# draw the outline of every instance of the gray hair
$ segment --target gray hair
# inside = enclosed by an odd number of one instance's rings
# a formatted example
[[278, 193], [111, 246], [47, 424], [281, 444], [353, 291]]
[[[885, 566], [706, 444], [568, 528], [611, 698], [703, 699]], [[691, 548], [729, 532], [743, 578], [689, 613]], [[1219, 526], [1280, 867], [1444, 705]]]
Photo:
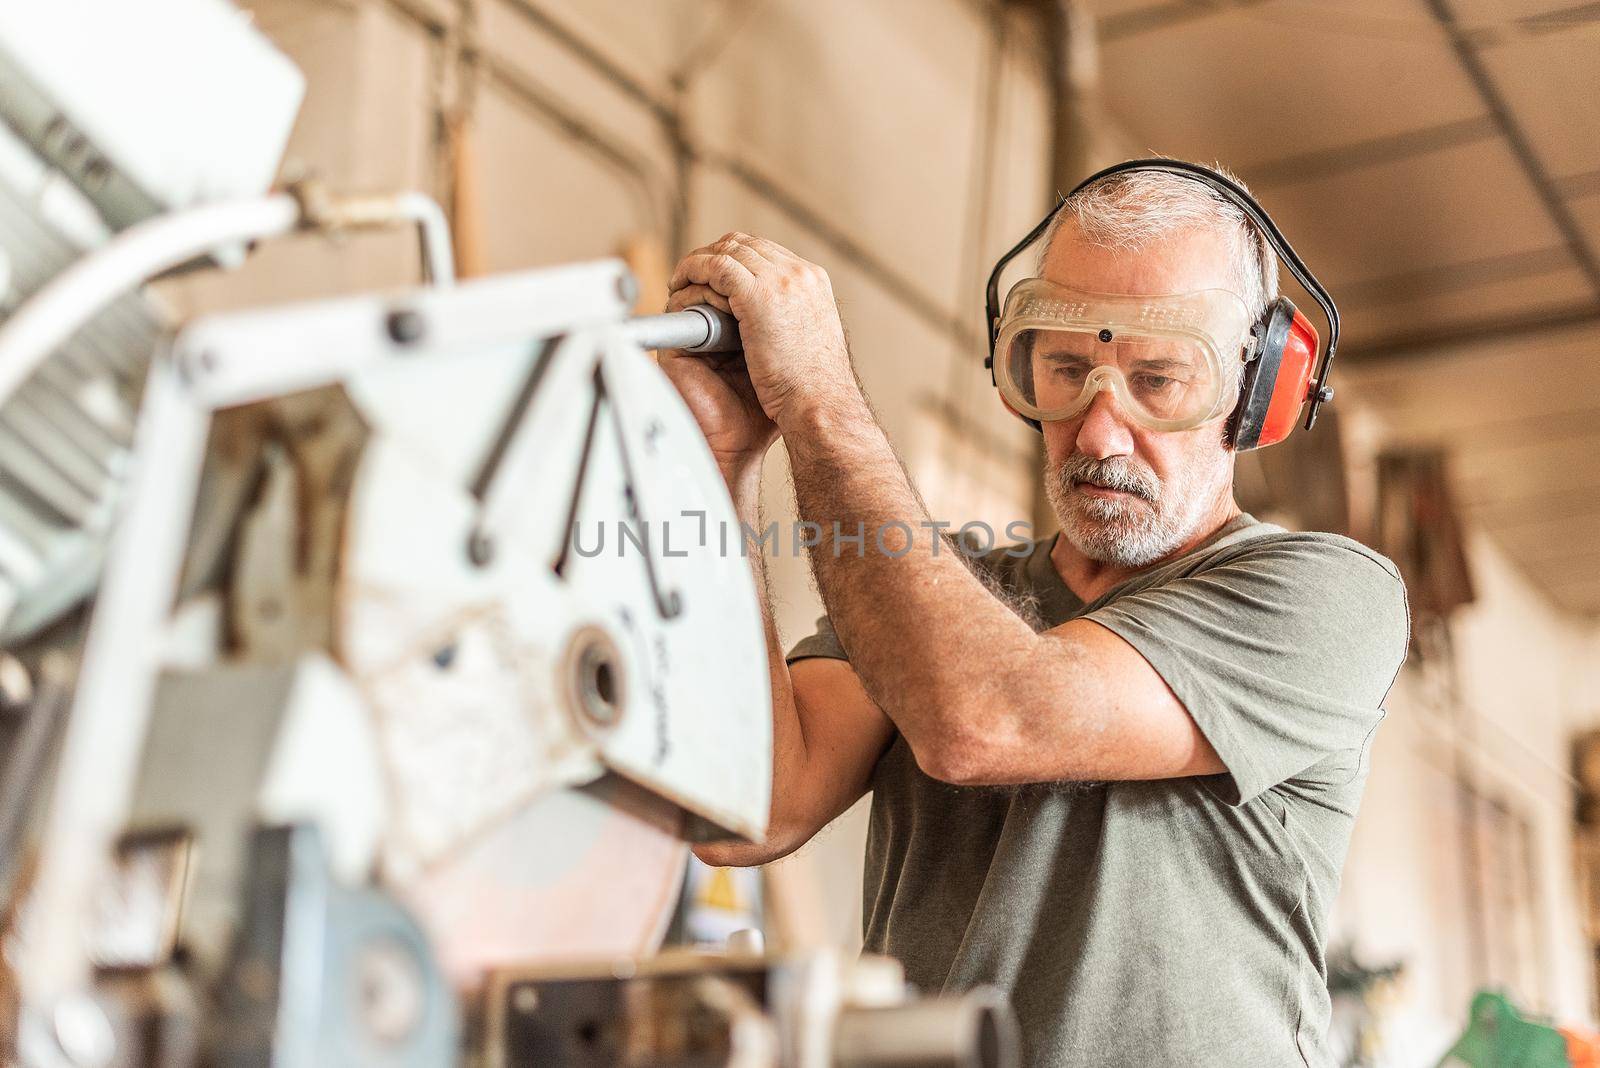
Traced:
[[[1266, 237], [1236, 205], [1208, 184], [1168, 172], [1135, 170], [1109, 177], [1067, 198], [1045, 235], [1039, 262], [1040, 274], [1057, 232], [1069, 218], [1089, 242], [1106, 248], [1137, 250], [1170, 235], [1197, 227], [1224, 230], [1232, 237], [1234, 268], [1240, 294], [1253, 319], [1259, 318], [1278, 293], [1278, 259]], [[1243, 187], [1243, 183], [1223, 167], [1212, 164], [1209, 168]]]

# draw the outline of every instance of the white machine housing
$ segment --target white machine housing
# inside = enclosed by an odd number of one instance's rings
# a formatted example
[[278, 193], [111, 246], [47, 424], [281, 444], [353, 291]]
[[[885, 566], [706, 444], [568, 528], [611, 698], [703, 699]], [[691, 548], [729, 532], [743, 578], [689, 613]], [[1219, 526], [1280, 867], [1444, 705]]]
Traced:
[[0, 118], [43, 158], [75, 182], [113, 229], [121, 229], [160, 213], [205, 202], [260, 194], [270, 186], [304, 92], [304, 78], [294, 65], [248, 24], [247, 17], [226, 0], [52, 0], [0, 6]]
[[[329, 650], [268, 652], [266, 663], [314, 659], [314, 678], [336, 672], [346, 683], [286, 689], [289, 694], [355, 695], [366, 714], [362, 742], [333, 717], [352, 767], [379, 766], [387, 797], [367, 843], [350, 839], [350, 782], [330, 776], [323, 791], [296, 786], [291, 808], [326, 825], [347, 857], [373, 857], [383, 880], [415, 909], [453, 974], [468, 979], [506, 953], [527, 957], [549, 941], [549, 927], [460, 937], [455, 924], [482, 927], [493, 899], [506, 916], [571, 927], [573, 917], [531, 907], [523, 888], [550, 884], [596, 850], [582, 839], [555, 850], [540, 799], [618, 779], [682, 814], [662, 839], [764, 836], [771, 788], [770, 691], [764, 634], [741, 530], [708, 446], [682, 399], [625, 328], [633, 282], [620, 262], [606, 261], [405, 292], [210, 317], [188, 327], [153, 365], [138, 425], [126, 511], [115, 528], [88, 636], [35, 888], [36, 926], [18, 977], [35, 1004], [48, 1004], [84, 980], [83, 913], [113, 838], [132, 816], [195, 824], [195, 808], [221, 803], [171, 783], [184, 773], [182, 747], [147, 745], [171, 715], [217, 722], [260, 703], [255, 694], [226, 698], [237, 660], [175, 655], [173, 602], [187, 549], [214, 412], [335, 387], [350, 400], [367, 432], [344, 504]], [[281, 819], [284, 794], [265, 779], [240, 815]], [[236, 558], [233, 583], [264, 569]], [[297, 710], [285, 724], [319, 722]]]

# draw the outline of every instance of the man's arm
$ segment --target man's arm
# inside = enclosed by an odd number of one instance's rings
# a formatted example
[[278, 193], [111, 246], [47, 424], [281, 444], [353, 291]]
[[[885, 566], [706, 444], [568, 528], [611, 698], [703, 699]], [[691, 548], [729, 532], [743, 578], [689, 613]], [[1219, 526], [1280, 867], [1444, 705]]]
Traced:
[[[757, 844], [724, 843], [699, 847], [701, 859], [719, 865], [763, 864], [793, 851], [865, 793], [873, 766], [892, 736], [892, 726], [867, 695], [848, 663], [814, 658], [787, 666], [774, 623], [762, 553], [750, 553], [767, 649], [772, 700], [773, 756], [772, 796], [767, 840]], [[660, 363], [697, 420], [726, 482], [740, 521], [757, 530], [762, 462], [778, 431], [763, 412], [743, 363], [664, 352]], [[729, 312], [727, 299], [702, 287], [686, 286], [673, 292], [668, 311], [707, 302]]]
[[[853, 669], [844, 661], [814, 657], [787, 665], [774, 623], [762, 552], [750, 553], [767, 646], [773, 710], [773, 786], [767, 838], [763, 843], [724, 842], [695, 847], [696, 855], [708, 864], [742, 866], [766, 863], [794, 851], [865, 794], [874, 764], [892, 736], [893, 726], [867, 695]], [[729, 487], [741, 521], [756, 530], [760, 470], [758, 466], [732, 476]]]
[[[1079, 620], [1038, 635], [994, 596], [924, 527], [928, 517], [858, 388], [826, 274], [773, 243], [733, 233], [681, 261], [671, 283], [675, 291], [714, 292], [740, 321], [751, 388], [787, 443], [800, 513], [824, 531], [811, 557], [824, 602], [868, 697], [904, 735], [923, 770], [940, 779], [974, 785], [1059, 780], [1146, 779], [1216, 773], [1226, 769], [1177, 696], [1138, 651], [1096, 623]], [[837, 538], [866, 533], [865, 551]]]
[[[849, 648], [865, 689], [904, 734], [923, 770], [937, 778], [970, 785], [1063, 780], [1144, 779], [1217, 773], [1225, 769], [1181, 702], [1147, 661], [1121, 638], [1094, 622], [1079, 619], [1038, 635], [988, 590], [947, 547], [939, 547], [925, 523], [928, 519], [890, 444], [863, 401], [845, 398], [819, 405], [790, 420], [785, 430], [800, 514], [825, 532], [811, 559], [831, 622]], [[833, 544], [836, 522], [841, 533], [867, 532], [865, 553]]]

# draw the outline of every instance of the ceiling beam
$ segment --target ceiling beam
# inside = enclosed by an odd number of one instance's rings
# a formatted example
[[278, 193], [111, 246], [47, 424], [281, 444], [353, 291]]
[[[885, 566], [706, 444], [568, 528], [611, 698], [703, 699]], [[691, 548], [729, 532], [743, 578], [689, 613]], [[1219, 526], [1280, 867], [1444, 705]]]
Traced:
[[1567, 564], [1593, 562], [1600, 565], [1600, 551], [1589, 551], [1571, 552], [1560, 551], [1549, 554], [1518, 553], [1517, 562], [1531, 573], [1535, 573], [1544, 568], [1560, 567]]
[[[1511, 435], [1495, 438], [1477, 436], [1475, 431], [1464, 441], [1446, 443], [1452, 455], [1463, 458], [1463, 468], [1480, 477], [1505, 473], [1505, 456], [1518, 453], [1517, 467], [1525, 467], [1534, 462], [1551, 459], [1545, 456], [1526, 456], [1529, 451], [1536, 453], [1586, 447], [1593, 452], [1593, 442], [1600, 438], [1600, 421], [1586, 428], [1561, 428], [1548, 433], [1536, 433], [1524, 435]], [[1600, 501], [1600, 484], [1589, 484], [1585, 488], [1596, 493], [1596, 498]]]
[[1574, 258], [1589, 280], [1600, 301], [1600, 259], [1589, 245], [1582, 230], [1551, 176], [1536, 153], [1529, 137], [1488, 70], [1466, 27], [1458, 19], [1450, 0], [1427, 0], [1428, 6], [1447, 35], [1461, 67], [1475, 87], [1490, 116], [1494, 119], [1513, 154]]
[[1573, 498], [1573, 494], [1580, 492], [1583, 487], [1578, 487], [1568, 494], [1546, 494], [1531, 498], [1513, 499], [1491, 509], [1481, 505], [1464, 506], [1464, 510], [1486, 529], [1496, 533], [1509, 529], [1545, 526], [1553, 524], [1590, 521], [1600, 517], [1600, 501]]
[[1273, 188], [1414, 157], [1495, 138], [1500, 131], [1491, 116], [1482, 115], [1428, 127], [1283, 157], [1248, 168], [1247, 175], [1252, 187]]
[[1556, 601], [1558, 606], [1570, 612], [1593, 619], [1600, 611], [1600, 576], [1587, 576], [1565, 581], [1546, 579], [1536, 582], [1552, 600]]
[[1600, 2], [1589, 1], [1567, 7], [1525, 16], [1517, 20], [1517, 25], [1526, 33], [1541, 35], [1573, 29], [1600, 21]]
[[1394, 274], [1357, 280], [1337, 285], [1340, 305], [1371, 306], [1413, 299], [1490, 284], [1519, 280], [1569, 269], [1573, 266], [1566, 247], [1562, 245], [1521, 252], [1503, 254], [1465, 262], [1434, 265]]
[[1224, 5], [1206, 0], [1167, 0], [1132, 9], [1097, 19], [1100, 40], [1108, 43], [1150, 32], [1198, 18], [1219, 13]]
[[1390, 440], [1436, 445], [1447, 441], [1453, 453], [1468, 453], [1481, 450], [1495, 450], [1535, 443], [1545, 444], [1600, 435], [1600, 406], [1542, 412], [1536, 415], [1473, 421], [1435, 427], [1425, 432], [1403, 433]]
[[1575, 199], [1589, 196], [1600, 195], [1600, 170], [1593, 170], [1557, 178], [1556, 184], [1562, 195], [1568, 199]]
[[[1462, 30], [1472, 44], [1480, 49], [1503, 45], [1522, 37], [1541, 37], [1587, 26], [1600, 20], [1600, 0], [1585, 0], [1567, 7], [1510, 19], [1477, 20], [1463, 25]], [[1224, 12], [1230, 7], [1253, 5], [1261, 0], [1156, 0], [1148, 5], [1129, 9], [1101, 18], [1102, 39], [1109, 42], [1134, 37], [1207, 16]], [[1396, 27], [1403, 30], [1427, 26], [1427, 21], [1404, 18], [1363, 17], [1351, 15], [1346, 18], [1347, 24], [1355, 26], [1376, 24], [1388, 30], [1385, 36], [1392, 36]]]
[[1600, 326], [1600, 301], [1542, 311], [1535, 314], [1489, 319], [1432, 329], [1391, 335], [1368, 342], [1350, 341], [1348, 349], [1341, 347], [1340, 358], [1349, 362], [1409, 359], [1451, 355], [1451, 351], [1490, 341], [1523, 341], [1550, 334], [1591, 326]]
[[[1560, 581], [1544, 580], [1547, 590], [1562, 595], [1568, 599], [1581, 599], [1591, 602], [1587, 610], [1592, 613], [1597, 606], [1592, 603], [1600, 593], [1600, 575], [1578, 577], [1570, 581]], [[1575, 595], [1574, 591], [1581, 591]]]
[[1587, 586], [1600, 580], [1600, 555], [1583, 554], [1562, 558], [1554, 558], [1541, 565], [1532, 565], [1525, 559], [1519, 559], [1519, 563], [1525, 572], [1531, 574], [1544, 585], [1557, 589], [1574, 585]]

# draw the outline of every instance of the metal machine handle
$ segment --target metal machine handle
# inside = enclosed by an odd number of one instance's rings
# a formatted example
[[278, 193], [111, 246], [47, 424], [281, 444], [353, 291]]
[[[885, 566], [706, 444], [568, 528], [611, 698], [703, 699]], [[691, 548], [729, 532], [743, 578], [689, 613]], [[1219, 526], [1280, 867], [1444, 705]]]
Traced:
[[737, 320], [733, 316], [708, 305], [696, 305], [678, 312], [632, 318], [625, 324], [636, 343], [644, 349], [676, 349], [699, 353], [727, 353], [743, 351]]
[[900, 1004], [877, 1006], [847, 1006], [838, 1013], [833, 1038], [834, 1068], [1015, 1068], [1019, 1063], [1017, 1024], [1005, 996], [992, 987], [978, 987], [964, 994], [911, 1000]]

